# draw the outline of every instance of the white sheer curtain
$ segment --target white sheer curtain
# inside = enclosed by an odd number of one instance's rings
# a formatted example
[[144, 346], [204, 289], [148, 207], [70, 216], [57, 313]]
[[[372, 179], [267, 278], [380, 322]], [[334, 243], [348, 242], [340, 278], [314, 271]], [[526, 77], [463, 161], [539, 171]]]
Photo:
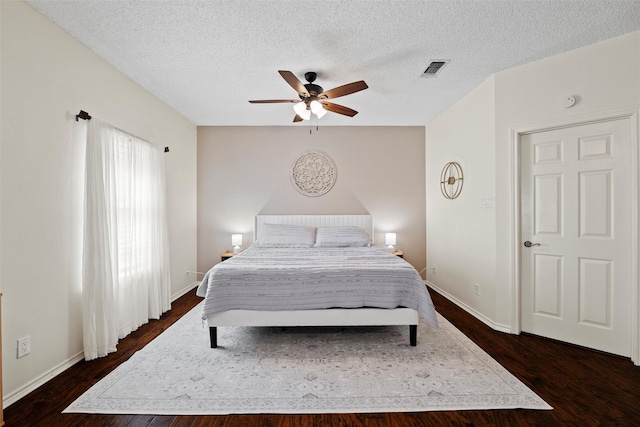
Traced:
[[157, 319], [164, 312], [170, 309], [169, 255], [165, 197], [164, 163], [160, 151], [152, 145], [94, 118], [89, 121], [87, 136], [84, 227], [83, 272], [83, 327], [85, 360], [90, 360], [116, 351], [117, 341], [151, 319]]

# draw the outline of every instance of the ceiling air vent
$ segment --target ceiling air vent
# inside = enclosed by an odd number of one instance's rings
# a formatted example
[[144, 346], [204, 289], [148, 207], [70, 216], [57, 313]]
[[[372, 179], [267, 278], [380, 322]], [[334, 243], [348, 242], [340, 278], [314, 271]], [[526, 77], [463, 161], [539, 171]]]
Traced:
[[421, 76], [423, 78], [429, 78], [436, 77], [440, 72], [451, 60], [433, 60], [424, 71]]

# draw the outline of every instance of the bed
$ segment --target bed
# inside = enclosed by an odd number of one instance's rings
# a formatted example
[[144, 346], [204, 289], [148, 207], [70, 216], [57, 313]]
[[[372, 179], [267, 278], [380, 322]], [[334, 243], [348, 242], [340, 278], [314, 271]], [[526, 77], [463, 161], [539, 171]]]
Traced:
[[409, 343], [414, 347], [417, 342], [417, 327], [420, 316], [432, 325], [437, 326], [435, 310], [427, 289], [417, 271], [406, 261], [373, 244], [373, 219], [368, 215], [258, 215], [254, 225], [254, 244], [234, 257], [216, 265], [206, 273], [196, 293], [205, 299], [202, 317], [209, 326], [211, 348], [217, 348], [217, 328], [229, 326], [342, 326], [409, 325]]

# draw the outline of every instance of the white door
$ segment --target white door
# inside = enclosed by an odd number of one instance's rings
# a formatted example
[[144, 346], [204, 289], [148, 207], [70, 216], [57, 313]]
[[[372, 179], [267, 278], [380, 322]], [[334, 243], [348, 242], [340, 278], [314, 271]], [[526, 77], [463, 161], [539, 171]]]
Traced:
[[632, 236], [631, 163], [630, 148], [631, 128], [629, 119], [621, 119], [529, 134], [521, 137], [521, 261], [522, 331], [624, 356], [631, 356]]

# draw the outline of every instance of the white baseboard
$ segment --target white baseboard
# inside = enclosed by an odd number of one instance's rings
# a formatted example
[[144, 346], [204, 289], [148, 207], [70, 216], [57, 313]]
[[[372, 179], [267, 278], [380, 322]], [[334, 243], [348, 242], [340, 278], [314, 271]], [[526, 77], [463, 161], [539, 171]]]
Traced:
[[176, 300], [190, 291], [199, 285], [200, 284], [199, 280], [194, 282], [188, 285], [183, 289], [179, 291], [175, 294], [171, 296], [171, 300], [172, 302]]
[[[3, 397], [3, 408], [6, 408], [17, 401], [46, 383], [47, 382], [82, 360], [84, 359], [84, 352], [82, 351], [53, 368], [42, 375], [26, 384], [18, 389]], [[171, 296], [171, 301], [173, 302], [193, 289], [198, 286], [200, 282], [197, 281], [190, 284], [182, 290]]]
[[84, 359], [84, 352], [80, 352], [48, 371], [44, 374], [33, 380], [11, 393], [3, 397], [3, 408], [6, 408], [31, 392], [43, 385], [47, 382], [77, 363]]
[[497, 331], [505, 333], [512, 333], [510, 326], [501, 324], [495, 322], [476, 310], [447, 292], [441, 289], [434, 284], [430, 282], [425, 280], [425, 284], [431, 289], [436, 292], [437, 292], [476, 318], [484, 323], [488, 326]]

